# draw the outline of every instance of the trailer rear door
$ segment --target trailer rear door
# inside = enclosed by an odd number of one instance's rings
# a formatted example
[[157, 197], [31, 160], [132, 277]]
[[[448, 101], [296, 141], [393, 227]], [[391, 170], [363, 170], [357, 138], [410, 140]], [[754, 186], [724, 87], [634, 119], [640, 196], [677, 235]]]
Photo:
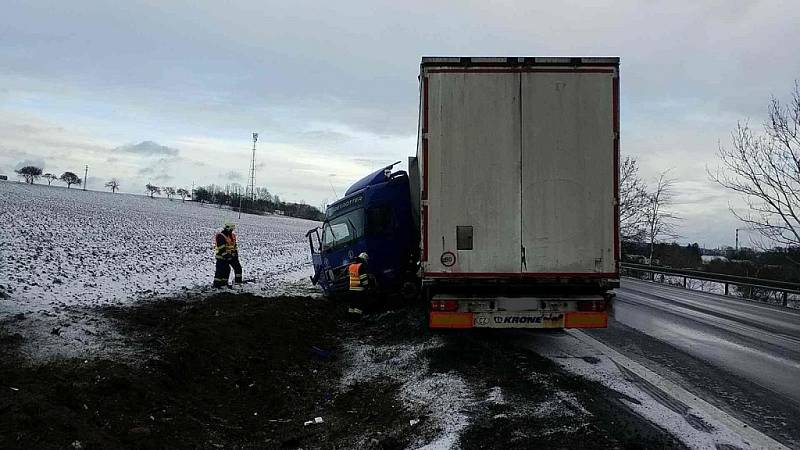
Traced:
[[614, 69], [595, 69], [553, 70], [541, 69], [521, 74], [522, 106], [522, 192], [521, 239], [524, 256], [522, 272], [565, 276], [590, 273], [612, 275], [616, 272], [615, 252], [616, 170], [614, 110], [615, 106]]
[[501, 273], [518, 274], [521, 268], [520, 259], [520, 167], [520, 73], [455, 73], [433, 69], [427, 72], [423, 93], [428, 133], [423, 136], [423, 164], [427, 175], [423, 188], [423, 238], [425, 242], [426, 274], [462, 273]]

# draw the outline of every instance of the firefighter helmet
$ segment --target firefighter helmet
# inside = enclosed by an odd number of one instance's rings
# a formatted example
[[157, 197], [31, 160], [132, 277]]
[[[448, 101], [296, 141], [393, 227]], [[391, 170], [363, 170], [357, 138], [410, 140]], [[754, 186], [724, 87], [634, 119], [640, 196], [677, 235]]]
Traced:
[[363, 252], [358, 255], [358, 258], [365, 262], [369, 261], [368, 260], [368, 254], [365, 252]]

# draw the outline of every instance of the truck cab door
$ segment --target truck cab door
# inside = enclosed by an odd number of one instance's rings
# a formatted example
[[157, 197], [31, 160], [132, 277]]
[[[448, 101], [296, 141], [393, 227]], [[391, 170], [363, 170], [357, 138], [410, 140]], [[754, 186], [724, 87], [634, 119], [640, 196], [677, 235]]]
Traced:
[[321, 241], [319, 233], [319, 227], [307, 231], [306, 236], [308, 239], [312, 258], [312, 262], [314, 269], [314, 274], [311, 278], [312, 284], [316, 284], [324, 270], [323, 265], [323, 260], [321, 252]]

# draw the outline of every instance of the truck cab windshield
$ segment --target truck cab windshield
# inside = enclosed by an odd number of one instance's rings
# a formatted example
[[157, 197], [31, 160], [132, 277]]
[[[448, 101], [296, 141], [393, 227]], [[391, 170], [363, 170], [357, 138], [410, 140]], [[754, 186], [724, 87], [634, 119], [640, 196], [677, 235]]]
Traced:
[[357, 209], [337, 217], [330, 219], [324, 223], [323, 227], [322, 244], [322, 249], [326, 250], [343, 245], [359, 238], [364, 234], [364, 214], [363, 209]]

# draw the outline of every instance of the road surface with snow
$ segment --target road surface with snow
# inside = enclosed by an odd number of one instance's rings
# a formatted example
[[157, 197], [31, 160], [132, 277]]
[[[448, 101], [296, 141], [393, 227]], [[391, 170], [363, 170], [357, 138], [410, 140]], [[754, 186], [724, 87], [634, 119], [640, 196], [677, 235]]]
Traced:
[[800, 448], [800, 311], [632, 279], [623, 279], [617, 295], [608, 329], [567, 332], [555, 335], [531, 335], [523, 344], [559, 363], [568, 370], [596, 380], [637, 400], [631, 407], [668, 429], [691, 447], [710, 448], [721, 445], [733, 445], [737, 447], [774, 448], [777, 442], [760, 442], [757, 437], [741, 437], [753, 428], [791, 448]]

